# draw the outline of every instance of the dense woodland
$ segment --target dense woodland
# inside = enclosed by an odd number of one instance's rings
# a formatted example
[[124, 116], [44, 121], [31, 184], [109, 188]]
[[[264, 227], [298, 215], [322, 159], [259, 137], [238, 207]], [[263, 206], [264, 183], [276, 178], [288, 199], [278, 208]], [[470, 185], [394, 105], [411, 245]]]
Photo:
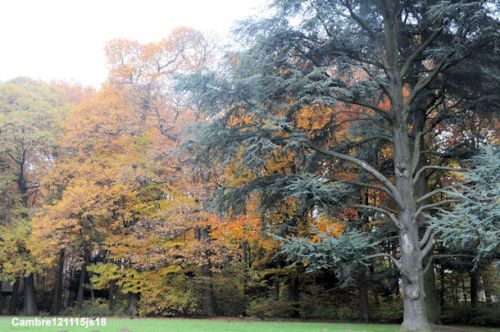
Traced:
[[223, 52], [204, 35], [189, 28], [179, 28], [157, 43], [142, 44], [131, 40], [111, 40], [105, 47], [110, 76], [98, 90], [68, 83], [46, 83], [24, 77], [0, 83], [0, 313], [34, 315], [224, 316], [401, 322], [407, 330], [425, 330], [429, 323], [500, 325], [499, 243], [500, 231], [498, 110], [500, 105], [499, 9], [497, 1], [435, 0], [404, 1], [308, 0], [273, 1], [265, 18], [241, 22], [234, 32], [239, 45]]

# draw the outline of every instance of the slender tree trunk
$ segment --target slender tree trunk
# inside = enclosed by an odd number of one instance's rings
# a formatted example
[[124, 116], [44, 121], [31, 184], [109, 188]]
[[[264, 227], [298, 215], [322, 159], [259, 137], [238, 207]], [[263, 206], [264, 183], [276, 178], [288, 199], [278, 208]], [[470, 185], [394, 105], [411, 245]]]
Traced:
[[275, 277], [273, 292], [273, 300], [278, 301], [280, 300], [280, 282], [278, 277]]
[[93, 288], [92, 283], [91, 281], [89, 285], [90, 290], [91, 300], [91, 301], [93, 305], [97, 304], [95, 302], [95, 297]]
[[472, 271], [471, 273], [470, 271], [470, 288], [471, 306], [472, 308], [476, 308], [478, 303], [478, 275], [476, 271]]
[[77, 309], [81, 309], [83, 306], [84, 290], [86, 275], [86, 267], [85, 264], [80, 272], [80, 273], [77, 293], [76, 304]]
[[359, 279], [359, 284], [360, 306], [360, 317], [363, 322], [368, 322], [369, 320], [369, 303], [368, 298], [367, 271], [366, 267], [361, 267], [361, 276]]
[[[213, 290], [213, 285], [212, 272], [210, 260], [209, 258], [207, 263], [202, 265], [201, 269], [202, 285], [202, 309], [204, 314], [208, 316], [215, 316], [215, 310]], [[198, 236], [199, 240], [207, 243], [210, 241], [209, 230], [205, 227], [198, 229]]]
[[109, 288], [109, 300], [108, 304], [109, 306], [109, 310], [112, 315], [115, 313], [115, 307], [116, 289], [116, 285], [113, 283], [112, 283]]
[[452, 294], [453, 304], [453, 308], [456, 308], [458, 300], [458, 295], [457, 286], [458, 286], [457, 282], [458, 282], [457, 278], [453, 273], [452, 275], [453, 279], [452, 286]]
[[465, 276], [463, 275], [461, 275], [462, 291], [463, 296], [464, 300], [464, 303], [466, 306], [467, 302], [467, 297], [468, 299], [467, 293], [465, 280]]
[[489, 272], [487, 269], [483, 274], [481, 280], [482, 278], [482, 283], [485, 295], [485, 298], [486, 304], [489, 308], [492, 304], [492, 296], [490, 287], [491, 287], [488, 274]]
[[55, 287], [53, 300], [50, 312], [52, 315], [56, 315], [60, 312], [62, 305], [63, 278], [64, 268], [64, 260], [65, 252], [63, 248], [59, 254], [59, 258], [57, 274]]
[[109, 289], [109, 308], [112, 315], [114, 315], [115, 314], [117, 297], [118, 287], [115, 283], [112, 283], [112, 284]]
[[[372, 281], [368, 284], [370, 284], [370, 289], [372, 293], [373, 297], [374, 304], [377, 309], [380, 305], [380, 301], [378, 291], [373, 281]], [[372, 263], [369, 268], [369, 273], [370, 279], [373, 280], [373, 276], [375, 273], [374, 267]]]
[[[249, 247], [248, 242], [245, 240], [241, 242], [242, 255], [243, 275], [243, 298], [244, 306], [246, 309], [248, 300], [247, 301], [248, 293], [248, 282], [249, 278], [248, 273], [248, 269], [250, 265], [249, 262]], [[242, 313], [245, 314], [245, 312]]]
[[288, 275], [288, 278], [285, 284], [286, 285], [285, 292], [286, 300], [293, 303], [294, 310], [291, 316], [295, 318], [296, 318], [300, 317], [300, 313], [298, 309], [297, 305], [300, 299], [299, 282], [299, 276], [297, 271], [294, 271]]
[[129, 296], [129, 302], [127, 311], [129, 315], [129, 316], [132, 320], [136, 315], [137, 311], [137, 305], [139, 297], [139, 295], [135, 293], [130, 293]]
[[440, 305], [441, 313], [445, 312], [444, 311], [445, 303], [445, 273], [443, 265], [440, 265]]
[[78, 286], [77, 294], [76, 305], [78, 309], [81, 309], [83, 305], [84, 289], [86, 279], [87, 275], [87, 267], [88, 263], [90, 260], [90, 252], [86, 247], [84, 250], [83, 264], [81, 268]]
[[16, 310], [17, 300], [19, 292], [20, 277], [17, 277], [13, 286], [13, 289], [10, 300], [9, 305], [8, 313], [11, 315], [12, 315], [16, 314]]
[[0, 315], [2, 315], [4, 311], [5, 303], [5, 298], [2, 293], [3, 282], [1, 280], [0, 283]]
[[24, 298], [23, 315], [32, 316], [37, 315], [38, 312], [36, 304], [36, 300], [34, 280], [34, 276], [35, 275], [31, 274], [29, 276], [25, 277], [24, 278]]

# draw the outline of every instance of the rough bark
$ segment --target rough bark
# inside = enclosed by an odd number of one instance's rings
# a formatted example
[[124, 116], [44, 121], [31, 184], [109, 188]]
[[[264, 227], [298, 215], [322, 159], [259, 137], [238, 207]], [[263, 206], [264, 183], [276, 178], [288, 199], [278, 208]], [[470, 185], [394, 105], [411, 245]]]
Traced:
[[57, 273], [56, 282], [54, 292], [53, 300], [50, 312], [50, 314], [55, 315], [59, 313], [62, 308], [62, 299], [63, 283], [64, 261], [65, 252], [63, 248], [59, 254], [58, 268]]
[[404, 315], [402, 327], [409, 331], [425, 331], [430, 329], [425, 304], [425, 298], [421, 248], [420, 247], [418, 227], [415, 216], [416, 204], [413, 195], [413, 181], [411, 152], [408, 135], [406, 128], [406, 120], [403, 113], [404, 107], [402, 92], [402, 85], [398, 74], [393, 72], [392, 83], [393, 102], [392, 109], [395, 115], [393, 127], [394, 159], [396, 182], [396, 187], [400, 195], [401, 204], [398, 208], [398, 217], [401, 267], [403, 274], [403, 291]]
[[34, 275], [30, 273], [30, 275], [24, 278], [24, 305], [22, 311], [23, 315], [29, 316], [33, 316], [38, 314], [36, 302], [35, 288], [34, 281]]
[[[425, 301], [427, 318], [430, 324], [440, 324], [440, 310], [437, 296], [435, 272], [432, 264], [424, 274], [424, 279]], [[426, 110], [423, 104], [419, 106], [418, 110], [412, 113], [412, 120], [413, 130], [411, 136], [416, 139], [411, 139], [411, 145], [413, 151], [418, 147], [418, 150], [426, 150], [425, 141], [422, 135], [417, 134], [424, 130], [426, 118]], [[418, 177], [415, 186], [415, 197], [422, 197], [429, 193], [429, 189], [427, 177], [424, 173], [422, 176]], [[412, 163], [416, 163], [416, 169], [420, 169], [427, 164], [424, 154], [417, 153], [419, 154], [412, 156], [418, 159]], [[425, 221], [423, 215], [419, 215], [417, 218], [417, 224], [420, 229], [425, 229]], [[417, 204], [417, 209], [421, 206], [425, 205], [429, 203], [429, 199], [424, 199]], [[427, 260], [432, 255], [433, 247], [434, 247], [431, 242], [431, 248], [425, 259]]]
[[408, 133], [408, 111], [403, 96], [403, 83], [399, 68], [398, 15], [388, 5], [383, 12], [385, 54], [388, 79], [388, 91], [391, 101], [391, 115], [392, 139], [394, 143], [394, 164], [395, 184], [399, 197], [397, 212], [397, 221], [399, 229], [400, 259], [402, 277], [404, 312], [402, 328], [409, 331], [424, 331], [429, 330], [429, 325], [425, 303], [425, 297], [423, 271], [423, 258], [419, 238], [419, 229], [416, 220], [416, 202], [414, 197], [413, 170], [414, 161], [412, 146]]

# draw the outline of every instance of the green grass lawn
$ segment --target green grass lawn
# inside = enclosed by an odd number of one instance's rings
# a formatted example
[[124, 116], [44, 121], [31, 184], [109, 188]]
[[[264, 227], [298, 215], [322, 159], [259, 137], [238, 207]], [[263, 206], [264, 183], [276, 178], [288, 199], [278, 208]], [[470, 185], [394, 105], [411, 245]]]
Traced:
[[[310, 322], [268, 321], [254, 321], [232, 320], [216, 319], [212, 320], [196, 319], [136, 319], [132, 320], [123, 318], [108, 318], [107, 323], [105, 327], [73, 327], [69, 326], [53, 327], [14, 327], [12, 324], [12, 317], [0, 317], [0, 332], [14, 331], [39, 332], [57, 332], [61, 331], [74, 332], [121, 332], [129, 331], [134, 332], [230, 332], [276, 332], [280, 331], [289, 332], [339, 332], [343, 331], [350, 332], [384, 332], [399, 331], [399, 325], [375, 324], [337, 323]], [[456, 331], [486, 331], [491, 332], [500, 330], [498, 329], [467, 328], [466, 330], [462, 329]]]

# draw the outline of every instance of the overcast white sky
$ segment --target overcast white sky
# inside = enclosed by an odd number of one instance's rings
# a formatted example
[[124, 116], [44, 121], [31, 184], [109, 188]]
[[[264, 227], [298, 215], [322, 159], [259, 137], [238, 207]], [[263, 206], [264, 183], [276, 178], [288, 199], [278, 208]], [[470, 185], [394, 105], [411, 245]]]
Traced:
[[266, 1], [262, 0], [71, 0], [0, 0], [0, 82], [19, 76], [27, 76], [48, 81], [53, 80], [65, 80], [99, 87], [106, 77], [106, 68], [103, 48], [106, 41], [116, 38], [124, 38], [144, 42], [157, 41], [167, 36], [172, 29], [178, 26], [187, 26], [206, 32], [224, 35], [236, 22], [258, 12]]

